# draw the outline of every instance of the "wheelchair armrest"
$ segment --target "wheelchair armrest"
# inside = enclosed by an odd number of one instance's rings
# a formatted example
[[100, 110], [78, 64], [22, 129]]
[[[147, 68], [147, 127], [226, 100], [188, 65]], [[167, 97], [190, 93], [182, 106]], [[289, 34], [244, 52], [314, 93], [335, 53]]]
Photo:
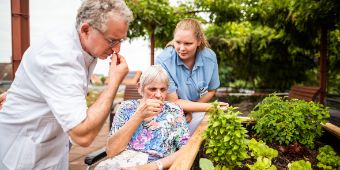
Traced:
[[103, 148], [102, 148], [89, 154], [86, 156], [84, 161], [88, 166], [92, 165], [103, 158], [107, 156], [106, 151], [106, 147], [105, 147]]

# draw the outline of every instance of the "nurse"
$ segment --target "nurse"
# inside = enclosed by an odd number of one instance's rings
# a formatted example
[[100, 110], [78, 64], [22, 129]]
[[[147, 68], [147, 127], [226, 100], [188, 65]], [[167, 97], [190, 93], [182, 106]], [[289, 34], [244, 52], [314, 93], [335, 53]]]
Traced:
[[[191, 134], [193, 133], [203, 118], [206, 112], [211, 106], [208, 102], [213, 98], [220, 83], [218, 73], [218, 67], [216, 55], [209, 47], [209, 44], [203, 32], [199, 21], [192, 19], [184, 19], [178, 23], [175, 29], [173, 39], [156, 59], [156, 63], [161, 65], [168, 72], [170, 79], [170, 83], [168, 91], [167, 100], [174, 102], [180, 105], [187, 114], [187, 118], [192, 114], [192, 119], [189, 124], [189, 130]], [[227, 109], [228, 105], [227, 103], [220, 102], [220, 106], [224, 109]]]

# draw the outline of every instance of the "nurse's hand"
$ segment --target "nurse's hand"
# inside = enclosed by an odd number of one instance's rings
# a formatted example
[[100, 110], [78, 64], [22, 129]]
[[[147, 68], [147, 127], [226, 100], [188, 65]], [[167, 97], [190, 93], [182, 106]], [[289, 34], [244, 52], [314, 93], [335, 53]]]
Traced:
[[229, 106], [229, 104], [224, 102], [219, 102], [219, 105], [220, 109], [224, 110], [222, 111], [227, 111]]
[[0, 94], [0, 109], [2, 109], [2, 107], [6, 99], [7, 92], [3, 92], [5, 93]]
[[124, 78], [128, 72], [129, 71], [128, 66], [124, 57], [116, 53], [113, 53], [111, 59], [112, 59], [110, 64], [109, 73], [109, 82], [111, 81], [118, 81], [118, 83], [119, 85], [121, 82]]

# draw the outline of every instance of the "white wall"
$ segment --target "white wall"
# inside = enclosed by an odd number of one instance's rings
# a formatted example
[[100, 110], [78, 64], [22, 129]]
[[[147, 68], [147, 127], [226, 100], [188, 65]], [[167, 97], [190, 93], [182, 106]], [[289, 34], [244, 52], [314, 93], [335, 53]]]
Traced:
[[[30, 43], [33, 44], [39, 40], [46, 32], [48, 30], [54, 29], [58, 29], [58, 25], [68, 25], [72, 26], [74, 24], [77, 11], [81, 3], [81, 0], [29, 0], [30, 20]], [[130, 71], [143, 70], [150, 65], [150, 56], [149, 41], [142, 38], [140, 38], [131, 42], [127, 41], [122, 44], [120, 54], [124, 56], [128, 63]], [[1, 63], [5, 62], [10, 63], [11, 61], [11, 48], [12, 50], [11, 41], [11, 23], [10, 4], [10, 0], [0, 0], [0, 62]], [[108, 67], [109, 60], [101, 61], [100, 59], [93, 73], [107, 75], [109, 66]], [[155, 55], [160, 54], [157, 50]]]
[[11, 21], [10, 4], [10, 0], [0, 0], [0, 45], [0, 63], [10, 63], [11, 61], [12, 51], [12, 47], [11, 40], [12, 42], [11, 35]]

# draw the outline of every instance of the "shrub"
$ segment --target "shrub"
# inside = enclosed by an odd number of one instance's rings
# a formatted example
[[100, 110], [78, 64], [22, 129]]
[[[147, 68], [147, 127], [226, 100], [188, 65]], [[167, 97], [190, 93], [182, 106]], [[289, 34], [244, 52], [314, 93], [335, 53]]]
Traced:
[[216, 168], [222, 167], [222, 169], [235, 167], [241, 165], [241, 161], [248, 157], [246, 149], [247, 148], [246, 135], [247, 131], [241, 124], [242, 120], [236, 116], [241, 113], [237, 111], [233, 107], [229, 107], [227, 112], [220, 109], [217, 102], [215, 102], [209, 112], [210, 116], [210, 119], [207, 130], [204, 132], [203, 137], [206, 141], [205, 144], [206, 152], [211, 160], [217, 164]]
[[255, 107], [256, 111], [251, 111], [250, 116], [256, 119], [256, 124], [253, 128], [255, 129], [256, 134], [262, 139], [267, 142], [277, 142], [281, 144], [289, 144], [295, 141], [297, 141], [313, 149], [314, 143], [315, 138], [320, 137], [322, 133], [322, 128], [321, 123], [325, 123], [329, 117], [329, 113], [327, 109], [322, 105], [317, 103], [311, 102], [307, 102], [300, 100], [295, 99], [289, 100], [284, 100], [274, 94], [267, 97], [260, 103]]

